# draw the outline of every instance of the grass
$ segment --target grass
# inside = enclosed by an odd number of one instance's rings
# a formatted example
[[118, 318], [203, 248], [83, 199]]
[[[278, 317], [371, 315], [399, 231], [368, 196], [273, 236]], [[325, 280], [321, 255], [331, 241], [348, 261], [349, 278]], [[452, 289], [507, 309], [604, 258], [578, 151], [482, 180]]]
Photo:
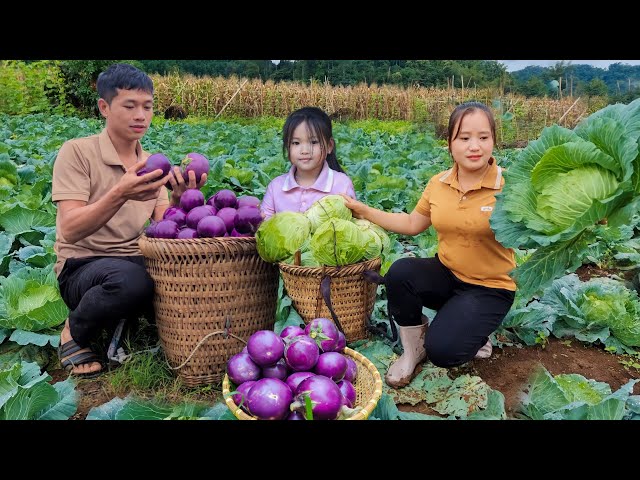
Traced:
[[119, 395], [134, 393], [139, 395], [146, 396], [151, 392], [157, 393], [162, 392], [164, 396], [170, 396], [176, 393], [179, 388], [179, 383], [164, 360], [164, 356], [160, 351], [134, 352], [132, 357], [120, 367], [113, 371], [110, 375], [110, 383], [115, 393]]
[[[390, 134], [400, 134], [417, 131], [421, 124], [414, 122], [402, 120], [386, 120], [368, 119], [366, 120], [348, 120], [340, 122], [352, 128], [356, 129], [360, 128], [367, 133], [375, 132], [379, 133], [382, 132]], [[339, 122], [333, 121], [334, 125]]]
[[636, 372], [640, 372], [640, 354], [630, 355], [632, 354], [626, 354], [618, 361], [627, 371], [631, 370], [635, 370]]
[[167, 361], [158, 339], [156, 327], [147, 323], [142, 318], [143, 324], [132, 333], [128, 332], [122, 340], [121, 345], [131, 356], [121, 366], [105, 375], [108, 385], [114, 396], [125, 396], [130, 394], [147, 399], [151, 399], [174, 403], [185, 401], [201, 401], [210, 404], [221, 399], [221, 384], [211, 384], [194, 387], [185, 386], [178, 375], [173, 371]]
[[[388, 120], [369, 119], [365, 120], [333, 120], [332, 124], [334, 128], [339, 124], [343, 124], [355, 129], [360, 128], [367, 133], [376, 132], [382, 132], [390, 134], [400, 134], [404, 133], [425, 130], [423, 129], [431, 130], [433, 126], [426, 126], [422, 123], [403, 120]], [[222, 122], [231, 124], [250, 125], [257, 126], [261, 128], [274, 128], [280, 132], [285, 122], [285, 118], [269, 116], [259, 117], [241, 117], [237, 116], [223, 117], [216, 119], [210, 117], [190, 116], [183, 120], [169, 120], [169, 122], [178, 122], [201, 125], [216, 122]], [[163, 125], [167, 120], [156, 114], [152, 122], [157, 125]]]
[[152, 121], [153, 124], [159, 126], [164, 125], [165, 122], [176, 123], [193, 124], [197, 125], [210, 124], [216, 122], [223, 122], [228, 124], [253, 125], [263, 128], [276, 128], [277, 130], [281, 130], [284, 124], [285, 119], [271, 116], [257, 117], [241, 117], [237, 116], [221, 117], [217, 119], [211, 117], [195, 116], [190, 116], [182, 120], [166, 120], [160, 115], [155, 115]]

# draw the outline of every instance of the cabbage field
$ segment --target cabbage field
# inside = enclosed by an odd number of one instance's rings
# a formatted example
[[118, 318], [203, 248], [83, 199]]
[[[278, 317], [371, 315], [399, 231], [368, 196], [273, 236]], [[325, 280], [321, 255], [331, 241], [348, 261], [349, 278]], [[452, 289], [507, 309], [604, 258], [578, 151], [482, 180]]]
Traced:
[[[640, 417], [640, 397], [633, 392], [640, 368], [640, 300], [637, 293], [640, 264], [640, 101], [608, 107], [593, 114], [572, 130], [558, 126], [548, 127], [523, 150], [496, 151], [499, 164], [506, 168], [506, 186], [490, 222], [500, 242], [516, 250], [518, 267], [514, 273], [519, 289], [514, 306], [492, 340], [495, 347], [543, 350], [552, 340], [572, 341], [615, 356], [630, 371], [628, 381], [618, 388], [571, 371], [555, 375], [540, 365], [523, 383], [523, 397], [516, 414], [507, 414], [504, 395], [470, 370], [448, 371], [426, 363], [411, 384], [401, 390], [385, 389], [371, 419], [503, 419], [511, 417], [537, 419], [585, 418], [627, 419]], [[107, 383], [113, 396], [87, 408], [87, 381], [62, 375], [55, 351], [68, 309], [60, 298], [54, 273], [55, 207], [51, 201], [51, 171], [58, 149], [67, 139], [98, 133], [104, 124], [98, 120], [38, 115], [0, 116], [0, 419], [75, 419], [82, 404], [87, 419], [138, 419], [183, 418], [233, 419], [220, 394], [220, 384], [194, 392], [178, 385], [169, 393], [165, 382], [160, 392], [152, 382], [142, 386], [122, 377], [117, 371], [132, 372], [126, 365], [95, 380]], [[406, 122], [373, 122], [335, 123], [334, 130], [338, 158], [353, 182], [359, 200], [387, 211], [412, 211], [430, 177], [451, 166], [446, 144], [427, 130]], [[163, 153], [175, 164], [189, 152], [200, 152], [209, 159], [210, 169], [203, 193], [206, 199], [223, 188], [261, 199], [270, 180], [290, 168], [283, 156], [279, 118], [240, 122], [203, 120], [167, 121], [156, 118], [142, 142], [146, 151]], [[413, 238], [389, 234], [389, 249], [383, 253], [382, 274], [402, 256], [431, 257], [437, 250], [437, 239], [432, 229]], [[380, 335], [348, 345], [370, 359], [383, 375], [400, 351], [399, 345]], [[165, 360], [154, 335], [143, 345], [135, 339], [128, 345], [131, 365], [143, 357], [151, 369], [162, 370]], [[276, 331], [302, 323], [281, 283], [276, 314]], [[381, 331], [389, 334], [384, 287], [379, 287], [372, 323]], [[576, 273], [588, 268], [599, 273], [588, 278]]]

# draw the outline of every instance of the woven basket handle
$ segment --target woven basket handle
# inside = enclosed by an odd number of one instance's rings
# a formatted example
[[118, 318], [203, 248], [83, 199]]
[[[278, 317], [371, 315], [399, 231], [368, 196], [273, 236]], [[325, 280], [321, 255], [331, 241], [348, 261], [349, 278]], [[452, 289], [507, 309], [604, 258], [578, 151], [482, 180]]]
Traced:
[[378, 273], [377, 271], [373, 270], [365, 270], [363, 273], [364, 279], [372, 283], [379, 284], [385, 284], [385, 278]]
[[325, 275], [321, 281], [320, 287], [321, 293], [328, 308], [331, 314], [333, 320], [336, 325], [340, 331], [345, 335], [344, 329], [339, 321], [337, 316], [333, 308], [330, 296], [330, 292], [331, 278], [329, 275]]
[[[392, 336], [387, 335], [386, 329], [372, 325], [370, 320], [370, 316], [367, 316], [367, 324], [366, 326], [369, 331], [382, 336], [394, 342], [397, 340], [398, 337], [396, 325], [391, 316], [387, 301], [387, 313], [389, 320]], [[385, 285], [385, 277], [381, 275], [375, 270], [365, 270], [363, 273], [365, 280], [378, 285], [382, 284]]]

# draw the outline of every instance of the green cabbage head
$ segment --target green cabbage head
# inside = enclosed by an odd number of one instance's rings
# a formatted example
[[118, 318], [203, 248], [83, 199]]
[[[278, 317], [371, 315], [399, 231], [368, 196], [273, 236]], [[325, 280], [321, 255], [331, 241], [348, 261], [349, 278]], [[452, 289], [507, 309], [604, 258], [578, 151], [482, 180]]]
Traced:
[[11, 187], [15, 186], [18, 182], [18, 176], [17, 167], [15, 163], [9, 159], [9, 155], [4, 153], [0, 155], [0, 186], [7, 186]]
[[556, 125], [545, 128], [539, 138], [529, 143], [504, 173], [505, 183], [503, 190], [496, 195], [496, 205], [489, 221], [497, 241], [507, 248], [522, 249], [536, 249], [535, 253], [511, 273], [522, 295], [530, 297], [567, 271], [574, 271], [581, 263], [595, 224], [604, 219], [622, 224], [629, 223], [624, 217], [633, 213], [627, 206], [640, 196], [640, 98], [628, 104], [610, 105], [590, 115], [572, 130]]
[[311, 224], [303, 213], [293, 212], [281, 212], [275, 214], [265, 221], [261, 223], [255, 235], [258, 254], [265, 261], [271, 263], [282, 261], [290, 257], [299, 249], [303, 249], [304, 244], [309, 241]]
[[382, 252], [388, 252], [390, 248], [390, 240], [385, 230], [381, 227], [365, 219], [353, 219], [353, 223], [360, 229], [364, 236], [366, 246], [365, 251], [364, 258], [368, 260], [381, 256]]
[[360, 230], [352, 221], [340, 219], [330, 219], [322, 224], [311, 237], [310, 246], [310, 250], [315, 258], [321, 265], [334, 266], [338, 266], [347, 265], [359, 262], [364, 257], [366, 244], [364, 236]]
[[580, 281], [576, 274], [569, 274], [554, 281], [544, 292], [540, 302], [551, 307], [557, 317], [553, 325], [553, 333], [557, 335], [561, 332], [563, 336], [572, 335], [581, 340], [592, 342], [599, 340], [606, 344], [611, 342], [607, 339], [610, 335], [628, 347], [640, 347], [640, 299], [636, 291], [626, 287], [623, 283], [610, 278], [593, 278], [585, 282]]
[[331, 218], [350, 220], [352, 219], [351, 209], [346, 208], [344, 198], [339, 195], [327, 195], [314, 203], [304, 214], [311, 221], [311, 233], [314, 233], [318, 228], [318, 227]]
[[585, 320], [589, 323], [604, 325], [608, 326], [615, 337], [627, 346], [640, 347], [640, 300], [636, 292], [626, 288], [624, 284], [608, 278], [603, 278], [586, 283], [578, 304], [584, 314]]

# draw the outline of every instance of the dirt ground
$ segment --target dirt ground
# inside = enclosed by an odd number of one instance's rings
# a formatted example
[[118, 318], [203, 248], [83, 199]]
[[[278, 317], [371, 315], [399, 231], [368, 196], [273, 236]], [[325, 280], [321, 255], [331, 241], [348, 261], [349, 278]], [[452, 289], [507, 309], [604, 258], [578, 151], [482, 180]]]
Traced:
[[[540, 362], [553, 375], [564, 373], [579, 373], [587, 378], [608, 383], [614, 392], [630, 379], [640, 378], [640, 371], [633, 368], [626, 368], [623, 362], [625, 357], [606, 352], [601, 348], [580, 342], [574, 339], [566, 340], [551, 338], [545, 347], [535, 346], [520, 348], [516, 347], [494, 348], [491, 358], [483, 360], [475, 360], [452, 371], [453, 376], [464, 374], [478, 375], [492, 388], [501, 392], [505, 398], [505, 408], [508, 416], [513, 418], [517, 408], [519, 395], [533, 368]], [[98, 378], [79, 381], [77, 388], [81, 395], [78, 410], [72, 419], [84, 420], [92, 407], [101, 405], [114, 398], [106, 375]], [[399, 405], [400, 410], [434, 414], [424, 403], [413, 406]], [[66, 375], [61, 369], [51, 372], [54, 382], [66, 379]], [[219, 400], [221, 387], [217, 387], [216, 394], [207, 399], [213, 402]], [[640, 394], [640, 383], [634, 389], [634, 394]]]
[[[626, 358], [606, 352], [601, 348], [572, 339], [568, 340], [551, 337], [545, 347], [535, 346], [520, 348], [516, 347], [494, 348], [492, 356], [484, 360], [475, 360], [451, 372], [455, 376], [465, 374], [476, 375], [483, 379], [490, 387], [501, 392], [505, 398], [505, 407], [508, 417], [513, 418], [517, 410], [520, 394], [534, 367], [540, 362], [552, 375], [571, 373], [581, 374], [587, 378], [608, 383], [613, 392], [631, 379], [640, 378], [640, 371], [633, 368], [626, 368], [621, 362]], [[423, 405], [409, 406], [410, 405], [399, 406], [399, 410], [435, 414], [432, 410]], [[640, 395], [640, 384], [635, 384], [634, 393]]]
[[[581, 342], [575, 339], [559, 339], [550, 336], [545, 345], [521, 347], [514, 346], [501, 348], [494, 347], [492, 356], [488, 359], [476, 360], [450, 371], [452, 378], [464, 374], [476, 375], [483, 379], [490, 387], [501, 392], [505, 398], [505, 407], [508, 417], [515, 418], [522, 389], [534, 368], [540, 363], [553, 375], [565, 373], [577, 373], [594, 380], [608, 383], [614, 392], [631, 379], [640, 378], [640, 370], [626, 365], [625, 362], [630, 363], [629, 356], [617, 355], [604, 351], [602, 347]], [[71, 419], [84, 420], [91, 408], [109, 402], [114, 396], [108, 374], [94, 379], [79, 380], [77, 386], [80, 396], [78, 410]], [[604, 277], [613, 273], [630, 281], [635, 271], [617, 272], [601, 269], [593, 265], [583, 265], [576, 272], [581, 280], [585, 281], [593, 277]], [[433, 414], [438, 414], [424, 404], [412, 405], [398, 405], [399, 410]], [[210, 394], [194, 397], [209, 403], [213, 403], [221, 400], [221, 385], [216, 385]], [[66, 379], [68, 375], [62, 370], [49, 371], [53, 378], [52, 383]], [[640, 394], [640, 382], [634, 386], [634, 394]]]

